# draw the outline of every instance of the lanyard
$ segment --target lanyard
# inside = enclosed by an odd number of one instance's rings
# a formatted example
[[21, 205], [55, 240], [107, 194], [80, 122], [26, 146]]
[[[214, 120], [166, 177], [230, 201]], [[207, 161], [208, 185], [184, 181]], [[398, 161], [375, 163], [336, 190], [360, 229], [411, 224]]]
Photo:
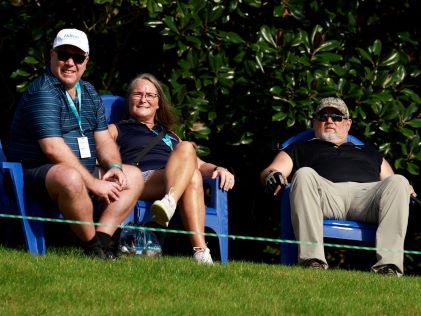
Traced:
[[[171, 149], [171, 152], [173, 149], [173, 145], [171, 139], [169, 135], [169, 133], [165, 133], [164, 137], [162, 139], [167, 146]], [[160, 127], [159, 129], [161, 130], [157, 131], [156, 131], [154, 127], [151, 131], [156, 135], [160, 134], [158, 133], [163, 129], [161, 128], [163, 127], [159, 126]]]
[[75, 105], [72, 99], [66, 90], [66, 97], [70, 108], [77, 120], [82, 137], [83, 136], [85, 136], [83, 132], [81, 118], [80, 113], [81, 115], [81, 107], [82, 103], [81, 98], [81, 91], [80, 84], [78, 81], [76, 85], [76, 90], [78, 101], [79, 111], [77, 110]]

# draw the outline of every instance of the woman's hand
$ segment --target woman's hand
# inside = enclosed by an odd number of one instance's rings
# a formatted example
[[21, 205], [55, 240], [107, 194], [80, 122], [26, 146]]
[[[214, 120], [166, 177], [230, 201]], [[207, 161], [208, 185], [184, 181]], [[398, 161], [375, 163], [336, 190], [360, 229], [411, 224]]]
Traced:
[[212, 179], [214, 179], [219, 176], [220, 178], [220, 188], [225, 191], [232, 189], [235, 183], [235, 180], [234, 175], [229, 172], [226, 168], [221, 167], [217, 167], [216, 166], [212, 174]]

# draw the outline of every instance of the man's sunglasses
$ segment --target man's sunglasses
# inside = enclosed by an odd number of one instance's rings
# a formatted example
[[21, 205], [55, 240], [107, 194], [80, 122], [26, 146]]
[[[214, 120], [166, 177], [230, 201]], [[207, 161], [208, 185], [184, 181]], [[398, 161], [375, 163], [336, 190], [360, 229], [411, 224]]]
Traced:
[[344, 119], [347, 118], [342, 115], [333, 113], [329, 114], [330, 113], [324, 113], [322, 114], [316, 114], [315, 118], [319, 121], [322, 122], [327, 122], [329, 117], [335, 122], [340, 122]]
[[79, 54], [77, 53], [73, 54], [63, 50], [58, 50], [54, 51], [56, 52], [58, 60], [65, 62], [71, 58], [76, 64], [82, 64], [85, 60], [87, 56], [83, 54]]

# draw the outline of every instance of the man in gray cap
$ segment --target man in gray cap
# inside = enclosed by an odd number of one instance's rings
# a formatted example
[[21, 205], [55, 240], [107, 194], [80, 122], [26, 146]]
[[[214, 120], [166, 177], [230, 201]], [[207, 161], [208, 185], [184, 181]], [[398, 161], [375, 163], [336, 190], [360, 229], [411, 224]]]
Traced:
[[[42, 204], [44, 210], [57, 209], [64, 214], [66, 219], [93, 223], [93, 213], [94, 207], [91, 196], [102, 202], [104, 209], [99, 219], [100, 225], [95, 229], [94, 225], [70, 225], [73, 231], [80, 240], [86, 254], [93, 257], [113, 258], [114, 254], [108, 248], [111, 237], [120, 223], [125, 219], [140, 195], [143, 185], [142, 175], [137, 167], [122, 165], [118, 148], [108, 132], [104, 109], [101, 99], [92, 85], [81, 79], [89, 59], [89, 43], [85, 33], [76, 29], [64, 29], [59, 32], [54, 40], [50, 54], [50, 64], [41, 76], [32, 82], [22, 96], [17, 106], [11, 128], [8, 156], [11, 161], [21, 162], [24, 169], [25, 187], [29, 196]], [[98, 162], [103, 173], [101, 179], [93, 175]]]
[[292, 175], [290, 198], [292, 224], [297, 241], [309, 242], [313, 245], [299, 244], [299, 262], [309, 268], [328, 269], [323, 246], [323, 218], [355, 220], [377, 224], [376, 245], [378, 249], [386, 249], [390, 251], [377, 251], [377, 263], [372, 267], [372, 271], [381, 274], [399, 276], [403, 274], [403, 249], [408, 219], [410, 193], [415, 195], [407, 179], [400, 175], [395, 175], [389, 163], [373, 147], [366, 145], [356, 145], [348, 141], [348, 134], [352, 123], [348, 108], [343, 100], [338, 98], [324, 98], [317, 107], [313, 121], [315, 138], [305, 142], [296, 142], [279, 152], [273, 161], [261, 174], [261, 179], [267, 190], [275, 196], [287, 183], [287, 178]]

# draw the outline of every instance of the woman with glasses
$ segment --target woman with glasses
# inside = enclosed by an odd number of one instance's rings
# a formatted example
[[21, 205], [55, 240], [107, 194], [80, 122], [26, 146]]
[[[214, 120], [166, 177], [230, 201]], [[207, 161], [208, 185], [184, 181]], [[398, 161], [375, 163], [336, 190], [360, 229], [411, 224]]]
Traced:
[[[157, 223], [166, 228], [178, 204], [181, 208], [181, 216], [183, 223], [187, 230], [199, 233], [189, 235], [194, 252], [193, 258], [200, 263], [212, 263], [212, 259], [204, 238], [205, 208], [202, 176], [215, 178], [219, 176], [221, 188], [227, 191], [234, 187], [234, 176], [226, 169], [204, 161], [197, 157], [195, 148], [192, 143], [180, 139], [172, 130], [176, 123], [176, 118], [158, 80], [152, 74], [141, 74], [134, 79], [129, 86], [127, 99], [128, 105], [129, 119], [109, 126], [109, 130], [112, 136], [118, 143], [124, 164], [137, 164], [143, 173], [145, 186], [140, 198], [147, 200], [154, 200], [151, 210]], [[163, 137], [138, 161], [138, 155], [157, 137]]]

